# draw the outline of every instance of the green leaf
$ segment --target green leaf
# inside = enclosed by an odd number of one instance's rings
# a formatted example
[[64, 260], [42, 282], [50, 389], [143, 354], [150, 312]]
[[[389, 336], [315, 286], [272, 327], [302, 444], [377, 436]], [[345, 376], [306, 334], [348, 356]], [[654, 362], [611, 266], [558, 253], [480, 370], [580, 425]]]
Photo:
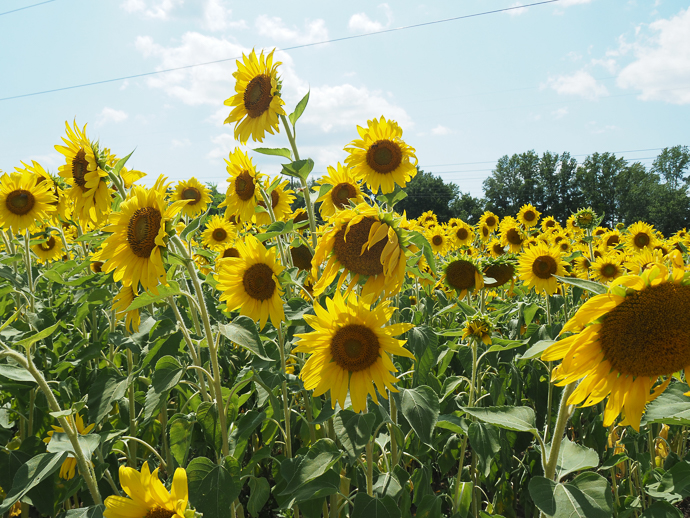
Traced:
[[105, 505], [102, 504], [85, 508], [71, 509], [65, 513], [64, 518], [103, 518], [103, 513], [106, 509]]
[[16, 345], [21, 345], [28, 349], [30, 347], [35, 343], [40, 340], [52, 335], [55, 331], [61, 324], [60, 320], [53, 325], [49, 327], [44, 329], [37, 333], [27, 338], [18, 341]]
[[203, 218], [207, 217], [208, 210], [203, 213], [197, 217], [192, 220], [183, 230], [180, 235], [180, 239], [184, 241], [186, 240], [187, 236], [194, 232], [198, 229]]
[[430, 244], [424, 235], [417, 231], [413, 231], [408, 233], [408, 237], [409, 241], [423, 251], [424, 256], [431, 270], [434, 275], [437, 273], [436, 268], [435, 255], [432, 249]]
[[169, 424], [170, 448], [174, 458], [180, 466], [185, 467], [186, 465], [192, 440], [195, 420], [191, 415], [176, 414], [170, 419]]
[[655, 502], [643, 512], [640, 518], [683, 518], [683, 513], [676, 507], [667, 502], [661, 501]]
[[473, 482], [461, 482], [459, 489], [459, 500], [458, 511], [459, 515], [463, 518], [467, 517], [469, 514], [470, 508], [472, 501], [472, 496]]
[[88, 395], [89, 417], [89, 421], [93, 423], [100, 423], [106, 415], [110, 412], [112, 404], [123, 397], [128, 385], [128, 379], [121, 377], [115, 369], [107, 368], [101, 371], [92, 384]]
[[230, 323], [223, 325], [219, 325], [220, 332], [227, 338], [238, 345], [246, 349], [261, 359], [265, 361], [273, 362], [274, 360], [267, 355], [265, 351], [260, 337], [256, 327], [256, 323], [251, 318], [244, 316], [239, 316]]
[[442, 498], [435, 495], [425, 495], [421, 500], [416, 511], [415, 518], [436, 518], [442, 516], [441, 508]]
[[376, 416], [372, 413], [368, 413], [362, 414], [353, 412], [349, 410], [341, 410], [333, 419], [333, 423], [336, 434], [344, 449], [351, 459], [356, 459], [363, 451], [373, 431], [373, 428], [376, 421]]
[[50, 453], [40, 454], [31, 458], [23, 465], [18, 469], [13, 481], [12, 487], [0, 506], [0, 516], [6, 512], [18, 501], [26, 495], [29, 491], [58, 470], [68, 455], [65, 451], [61, 453]]
[[497, 352], [509, 350], [525, 345], [527, 342], [527, 340], [510, 340], [498, 338], [492, 338], [492, 344], [486, 352]]
[[[314, 161], [310, 158], [307, 159], [299, 160], [293, 162], [289, 164], [283, 164], [281, 173], [289, 176], [296, 177], [302, 179], [306, 181], [314, 166]], [[306, 192], [305, 195], [309, 195]]]
[[192, 460], [186, 469], [189, 489], [189, 500], [192, 506], [206, 518], [227, 518], [228, 510], [239, 495], [241, 488], [239, 477], [235, 478], [224, 462], [220, 465], [204, 457], [200, 457]]
[[570, 483], [561, 484], [540, 476], [533, 477], [529, 484], [529, 493], [537, 507], [547, 516], [551, 518], [609, 518], [612, 514], [612, 499], [610, 486], [606, 479], [593, 472], [586, 472], [579, 475]]
[[359, 491], [354, 498], [354, 506], [352, 518], [401, 518], [401, 511], [392, 497], [386, 496], [381, 499], [369, 496], [365, 493]]
[[266, 503], [270, 495], [270, 485], [267, 479], [262, 477], [258, 478], [252, 476], [249, 480], [250, 496], [247, 504], [247, 508], [252, 517], [257, 518], [259, 513]]
[[157, 287], [159, 294], [155, 295], [147, 291], [138, 295], [127, 308], [126, 311], [130, 311], [141, 308], [150, 304], [164, 300], [168, 297], [173, 296], [181, 295], [182, 293], [178, 283], [174, 281], [169, 281], [167, 286], [165, 285], [161, 285]]
[[432, 447], [432, 433], [436, 425], [440, 410], [438, 397], [434, 391], [428, 386], [423, 385], [412, 389], [401, 389], [401, 411], [421, 441]]
[[286, 158], [292, 161], [292, 155], [290, 150], [286, 148], [254, 148], [253, 151], [264, 155], [281, 156]]
[[[599, 457], [596, 451], [592, 449], [572, 442], [566, 437], [564, 437], [559, 453], [557, 461], [556, 474], [559, 481], [567, 475], [576, 471], [597, 467], [599, 463]], [[545, 447], [547, 458], [550, 456], [551, 444], [549, 444]]]
[[433, 369], [436, 365], [438, 356], [438, 336], [432, 329], [426, 326], [417, 326], [409, 331], [408, 336], [408, 344], [416, 356], [417, 364], [413, 376], [413, 386], [427, 385]]
[[[67, 434], [55, 432], [52, 436], [50, 441], [47, 446], [47, 451], [50, 453], [54, 453], [67, 452], [76, 455], [71, 442]], [[100, 443], [101, 437], [96, 434], [91, 434], [83, 435], [79, 434], [77, 440], [84, 454], [89, 459]]]
[[118, 161], [115, 165], [112, 170], [113, 174], [117, 175], [119, 174], [121, 170], [129, 159], [131, 157], [135, 150], [132, 151], [132, 152], [123, 158]]
[[554, 340], [540, 340], [530, 347], [520, 359], [525, 360], [540, 357], [543, 352], [551, 345], [557, 341]]
[[160, 410], [162, 403], [167, 400], [168, 394], [179, 382], [182, 378], [186, 369], [173, 357], [168, 355], [160, 358], [156, 364], [152, 379], [152, 384], [147, 393], [145, 403], [145, 419], [148, 419]]
[[614, 467], [618, 464], [626, 461], [631, 459], [624, 453], [620, 453], [615, 455], [605, 460], [598, 469], [600, 471], [604, 471], [610, 469]]
[[8, 378], [14, 381], [29, 382], [35, 382], [34, 378], [27, 370], [22, 367], [12, 365], [4, 364], [0, 364], [0, 376]]
[[690, 426], [690, 397], [683, 395], [687, 390], [687, 385], [679, 382], [672, 382], [662, 394], [653, 401], [647, 405], [646, 412], [641, 421], [642, 426], [652, 423], [660, 423]]
[[398, 202], [406, 198], [408, 195], [405, 191], [396, 186], [396, 190], [390, 193], [386, 194], [381, 194], [376, 196], [377, 201], [381, 200], [386, 203], [387, 207], [392, 207]]
[[286, 487], [279, 493], [282, 495], [293, 493], [301, 486], [325, 474], [340, 458], [342, 454], [333, 440], [324, 438], [317, 441], [309, 450], [306, 455], [297, 458], [284, 460], [280, 466], [280, 470], [281, 474], [287, 483]]
[[[285, 495], [275, 493], [281, 490], [285, 482], [282, 478], [279, 485], [275, 486], [274, 495], [282, 508], [292, 507], [295, 502], [299, 504], [312, 501], [330, 495], [337, 493], [340, 485], [340, 474], [333, 469], [330, 469], [322, 475], [296, 488], [294, 492], [289, 493]], [[281, 464], [281, 473], [284, 464], [291, 464], [295, 459], [284, 460]]]
[[527, 432], [537, 434], [535, 411], [530, 407], [522, 406], [518, 407], [506, 406], [497, 406], [495, 407], [460, 407], [464, 412], [479, 419], [484, 422], [509, 430]]
[[583, 289], [592, 293], [598, 294], [602, 294], [607, 293], [608, 289], [605, 285], [592, 281], [571, 277], [562, 277], [553, 275], [554, 277], [563, 283], [568, 284], [579, 287]]
[[439, 415], [436, 425], [437, 428], [441, 428], [449, 430], [459, 435], [466, 435], [468, 432], [468, 427], [465, 421], [460, 417], [450, 414]]
[[217, 453], [221, 451], [222, 440], [218, 410], [215, 402], [202, 402], [197, 409], [196, 415], [196, 419], [203, 431], [206, 443]]
[[293, 220], [286, 221], [288, 222], [277, 221], [273, 223], [267, 228], [265, 232], [260, 233], [255, 236], [259, 241], [264, 242], [270, 239], [293, 232], [295, 228]]
[[480, 467], [484, 477], [488, 477], [491, 471], [491, 462], [501, 448], [498, 429], [494, 426], [490, 424], [478, 422], [474, 422], [470, 424], [468, 436], [470, 444], [473, 450], [477, 453]]
[[690, 463], [686, 461], [682, 461], [677, 463], [664, 473], [661, 480], [646, 487], [647, 493], [656, 499], [663, 500], [673, 504], [678, 502], [690, 495]]
[[248, 442], [254, 430], [266, 420], [266, 416], [265, 412], [259, 412], [255, 410], [250, 410], [245, 413], [234, 423], [234, 427], [229, 437], [229, 450], [231, 455], [239, 461], [243, 458]]
[[[293, 127], [294, 127], [297, 121], [303, 113], [308, 103], [310, 95], [310, 90], [300, 101], [296, 106], [294, 112], [289, 115], [289, 119]], [[290, 159], [292, 157], [286, 157]]]

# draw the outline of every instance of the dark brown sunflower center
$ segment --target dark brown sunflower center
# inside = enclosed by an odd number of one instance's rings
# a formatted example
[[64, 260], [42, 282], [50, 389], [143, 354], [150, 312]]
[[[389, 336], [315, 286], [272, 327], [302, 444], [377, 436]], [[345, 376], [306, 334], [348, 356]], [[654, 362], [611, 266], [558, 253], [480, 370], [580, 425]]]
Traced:
[[247, 269], [243, 276], [243, 285], [246, 292], [249, 296], [257, 300], [263, 301], [271, 298], [276, 290], [276, 284], [273, 278], [273, 270], [267, 265], [263, 263], [256, 263]]
[[12, 213], [16, 215], [24, 215], [30, 212], [33, 208], [35, 204], [35, 198], [31, 191], [20, 189], [11, 192], [6, 199], [6, 208]]
[[460, 241], [464, 241], [465, 240], [469, 237], [469, 233], [467, 229], [463, 227], [460, 227], [456, 232], [456, 236]]
[[601, 236], [606, 233], [606, 230], [601, 228], [596, 230], [595, 229], [594, 234], [596, 236]]
[[385, 139], [376, 141], [367, 151], [366, 160], [369, 167], [378, 173], [386, 174], [391, 172], [398, 168], [402, 161], [402, 151], [399, 144], [390, 140]]
[[545, 227], [548, 228], [554, 228], [555, 226], [555, 221], [553, 220], [547, 220], [545, 223]]
[[619, 242], [620, 240], [618, 235], [611, 235], [606, 241], [606, 245], [607, 247], [611, 247], [615, 246], [620, 243]]
[[334, 187], [331, 191], [331, 199], [336, 208], [340, 209], [348, 205], [348, 200], [351, 198], [355, 198], [357, 193], [355, 186], [349, 183], [340, 183]]
[[351, 324], [338, 329], [331, 340], [331, 352], [334, 362], [343, 369], [351, 372], [355, 372], [363, 370], [371, 366], [378, 360], [380, 346], [378, 338], [372, 330], [366, 326], [358, 324]]
[[514, 274], [514, 266], [511, 264], [496, 264], [490, 266], [484, 270], [486, 277], [492, 278], [496, 281], [485, 283], [485, 287], [496, 287], [501, 286], [512, 279]]
[[650, 236], [646, 233], [642, 232], [635, 235], [634, 239], [634, 243], [637, 248], [642, 248], [647, 247], [650, 243]]
[[446, 281], [449, 286], [457, 290], [465, 290], [473, 288], [475, 285], [475, 277], [477, 270], [474, 264], [465, 260], [456, 260], [447, 265], [445, 272]]
[[264, 113], [269, 107], [272, 100], [271, 87], [271, 80], [269, 75], [258, 75], [249, 82], [244, 93], [244, 104], [250, 118], [254, 118], [258, 117]]
[[235, 191], [237, 195], [242, 201], [246, 201], [250, 199], [254, 196], [255, 188], [254, 178], [247, 171], [243, 171], [235, 180]]
[[346, 226], [345, 224], [336, 234], [334, 242], [334, 252], [339, 262], [352, 273], [369, 276], [383, 273], [383, 266], [381, 262], [381, 255], [388, 239], [383, 239], [362, 253], [361, 252], [363, 245], [368, 242], [370, 229], [376, 219], [372, 217], [365, 217], [358, 223], [350, 227], [345, 238]]
[[[271, 201], [272, 209], [276, 208], [280, 200], [280, 196], [278, 192], [274, 189], [271, 193]], [[259, 201], [259, 205], [265, 208], [266, 206], [264, 202], [263, 201]]]
[[156, 506], [148, 511], [144, 518], [170, 518], [174, 516], [176, 512], [165, 509]]
[[227, 233], [225, 229], [221, 228], [216, 228], [212, 233], [212, 237], [215, 241], [220, 242], [224, 241], [227, 237]]
[[531, 222], [535, 220], [536, 218], [536, 214], [535, 212], [531, 210], [527, 210], [523, 215], [524, 220], [528, 222]]
[[99, 261], [95, 261], [91, 263], [91, 270], [95, 273], [100, 273], [102, 272], [102, 268], [104, 263]]
[[75, 156], [72, 161], [72, 175], [74, 183], [81, 188], [85, 188], [86, 183], [85, 176], [88, 171], [88, 162], [85, 157], [86, 153], [83, 149], [81, 149]]
[[202, 196], [199, 190], [193, 187], [189, 187], [182, 191], [182, 200], [192, 200], [186, 205], [191, 206], [195, 205], [201, 200]]
[[559, 243], [559, 248], [563, 251], [568, 251], [570, 248], [570, 244], [566, 241], [561, 241], [560, 245]]
[[552, 257], [548, 255], [544, 255], [536, 258], [533, 263], [532, 270], [533, 274], [542, 279], [548, 279], [552, 277], [557, 271], [557, 265], [556, 260]]
[[131, 250], [136, 256], [144, 258], [149, 258], [153, 250], [156, 245], [155, 240], [160, 230], [162, 217], [160, 211], [152, 207], [145, 207], [136, 210], [130, 219], [127, 231], [127, 240]]
[[40, 248], [44, 251], [48, 251], [52, 250], [55, 246], [56, 245], [56, 241], [54, 237], [52, 236], [44, 243], [40, 243]]
[[488, 216], [485, 221], [486, 225], [490, 227], [494, 227], [496, 224], [496, 218], [493, 216]]
[[443, 240], [442, 236], [438, 235], [434, 235], [432, 238], [432, 243], [437, 247], [442, 245], [443, 244]]
[[488, 227], [489, 226], [484, 225], [483, 227], [482, 225], [482, 236], [485, 238], [489, 236], [490, 230]]
[[610, 263], [606, 263], [601, 269], [601, 274], [602, 276], [607, 278], [611, 278], [615, 277], [618, 273], [618, 267], [614, 264]]
[[240, 256], [239, 251], [234, 247], [230, 247], [226, 249], [225, 249], [223, 253], [222, 258], [239, 258]]
[[522, 244], [523, 240], [523, 239], [520, 234], [515, 228], [510, 228], [506, 233], [506, 237], [509, 243], [513, 245], [518, 245]]
[[664, 374], [669, 375], [690, 365], [690, 287], [669, 283], [665, 283], [660, 285], [646, 288], [629, 296], [618, 306], [606, 315], [599, 333], [601, 346], [606, 358], [618, 372], [635, 376], [656, 377]]
[[301, 270], [309, 271], [312, 267], [312, 258], [313, 256], [310, 250], [306, 245], [303, 244], [298, 247], [294, 247], [290, 249], [290, 251], [292, 258], [293, 264]]
[[494, 243], [492, 247], [493, 253], [497, 255], [498, 256], [504, 255], [505, 253], [504, 247], [499, 243]]

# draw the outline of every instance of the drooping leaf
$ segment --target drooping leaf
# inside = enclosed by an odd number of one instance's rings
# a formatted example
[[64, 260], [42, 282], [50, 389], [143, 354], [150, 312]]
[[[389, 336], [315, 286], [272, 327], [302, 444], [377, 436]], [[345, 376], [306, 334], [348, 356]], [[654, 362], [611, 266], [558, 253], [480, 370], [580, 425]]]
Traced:
[[257, 478], [252, 476], [249, 480], [250, 496], [247, 504], [247, 508], [252, 517], [257, 518], [261, 509], [263, 508], [270, 495], [270, 485], [267, 479], [263, 477]]
[[[590, 448], [571, 442], [567, 437], [563, 437], [557, 461], [556, 473], [558, 480], [563, 479], [568, 474], [585, 469], [594, 468], [599, 464], [599, 457], [596, 451]], [[550, 455], [551, 443], [546, 446], [546, 453], [547, 457]]]
[[245, 316], [239, 316], [230, 323], [223, 325], [219, 325], [220, 332], [227, 338], [238, 345], [248, 350], [263, 360], [273, 362], [274, 360], [266, 354], [261, 340], [258, 333], [255, 321]]
[[612, 514], [612, 498], [610, 486], [607, 480], [598, 474], [591, 472], [586, 472], [579, 475], [569, 483], [561, 484], [540, 476], [533, 477], [529, 484], [530, 495], [537, 506], [548, 518], [610, 518]]
[[352, 460], [357, 458], [363, 451], [372, 433], [376, 418], [375, 414], [369, 413], [362, 414], [353, 412], [349, 410], [341, 410], [333, 419], [334, 430], [343, 447]]
[[415, 388], [401, 390], [401, 411], [421, 441], [430, 446], [432, 445], [432, 433], [436, 425], [437, 420], [440, 413], [440, 407], [438, 397], [434, 391], [430, 387], [422, 385]]
[[194, 417], [181, 414], [176, 414], [170, 419], [169, 424], [170, 448], [174, 458], [180, 466], [185, 467], [191, 444], [193, 435], [193, 430], [195, 421]]
[[189, 500], [192, 506], [206, 518], [225, 518], [229, 515], [228, 511], [239, 494], [241, 487], [240, 477], [235, 477], [224, 461], [219, 465], [204, 457], [199, 457], [192, 460], [186, 469], [189, 489]]
[[498, 429], [494, 426], [490, 424], [479, 422], [474, 422], [470, 424], [468, 436], [471, 447], [477, 454], [481, 471], [486, 478], [491, 470], [491, 462], [501, 448]]

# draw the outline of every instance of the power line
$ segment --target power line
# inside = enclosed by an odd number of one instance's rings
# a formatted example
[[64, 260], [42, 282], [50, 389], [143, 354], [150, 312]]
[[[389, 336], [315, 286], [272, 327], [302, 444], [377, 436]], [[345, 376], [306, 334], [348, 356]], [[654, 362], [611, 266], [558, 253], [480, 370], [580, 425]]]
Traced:
[[0, 16], [13, 13], [16, 12], [34, 7], [49, 3], [56, 1], [57, 0], [47, 0], [42, 2], [23, 7], [8, 11], [0, 13]]
[[[320, 45], [362, 38], [375, 35], [422, 27], [454, 21], [526, 8], [541, 5], [559, 2], [561, 0], [544, 0], [538, 2], [471, 14], [405, 26], [338, 38], [277, 49], [276, 52], [282, 52]], [[231, 58], [227, 58], [177, 67], [103, 80], [47, 90], [0, 98], [0, 102], [10, 100], [27, 97], [92, 86], [154, 75], [232, 61], [240, 59], [241, 55]], [[56, 0], [48, 0], [41, 3], [47, 3]], [[23, 9], [34, 6], [28, 6]]]

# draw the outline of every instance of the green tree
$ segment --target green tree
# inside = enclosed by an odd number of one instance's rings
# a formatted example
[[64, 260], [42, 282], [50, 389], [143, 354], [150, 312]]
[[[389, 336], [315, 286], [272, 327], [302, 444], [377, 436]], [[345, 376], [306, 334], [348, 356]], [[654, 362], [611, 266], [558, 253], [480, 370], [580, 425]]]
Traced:
[[477, 224], [484, 211], [484, 201], [481, 199], [473, 197], [470, 193], [461, 192], [450, 204], [450, 210], [454, 217], [459, 218], [472, 225]]
[[425, 211], [432, 210], [437, 216], [439, 222], [447, 222], [450, 218], [455, 216], [451, 206], [460, 194], [459, 187], [453, 183], [445, 183], [440, 176], [435, 176], [418, 168], [418, 173], [403, 189], [408, 196], [396, 204], [395, 208], [398, 213], [405, 211], [408, 218], [418, 218]]
[[580, 202], [576, 182], [577, 161], [566, 152], [560, 155], [546, 151], [541, 157], [538, 168], [541, 187], [542, 200], [535, 199], [532, 203], [545, 215], [551, 215], [563, 224], [571, 214], [578, 209]]
[[659, 176], [649, 172], [641, 163], [635, 162], [618, 173], [615, 189], [617, 193], [617, 220], [628, 225], [637, 221], [650, 221], [650, 206], [658, 186]]
[[654, 161], [650, 170], [663, 178], [671, 190], [678, 189], [682, 181], [690, 182], [690, 177], [684, 178], [685, 173], [690, 166], [690, 147], [678, 145], [677, 146], [664, 148]]
[[576, 173], [576, 182], [581, 196], [580, 200], [583, 205], [591, 206], [596, 213], [604, 216], [603, 224], [610, 226], [617, 220], [616, 185], [616, 179], [620, 173], [627, 168], [627, 161], [622, 157], [617, 157], [612, 153], [606, 152], [601, 154], [595, 153], [587, 157]]
[[543, 198], [543, 187], [540, 181], [539, 166], [539, 156], [532, 150], [519, 155], [515, 153], [511, 158], [506, 155], [500, 158], [492, 174], [483, 183], [486, 205], [486, 209], [495, 212], [501, 217], [516, 214], [523, 205]]

